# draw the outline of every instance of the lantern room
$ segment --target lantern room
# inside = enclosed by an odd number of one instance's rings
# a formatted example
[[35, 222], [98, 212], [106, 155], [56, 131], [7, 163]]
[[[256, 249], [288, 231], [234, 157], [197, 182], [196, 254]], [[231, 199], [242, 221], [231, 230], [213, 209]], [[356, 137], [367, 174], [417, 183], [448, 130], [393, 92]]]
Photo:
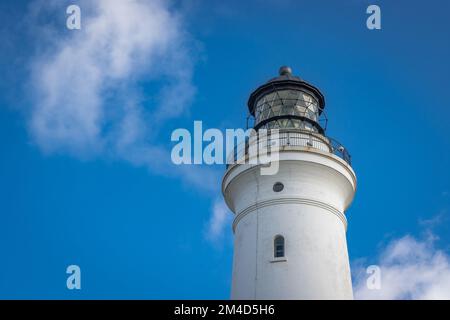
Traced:
[[300, 78], [292, 75], [292, 71], [290, 67], [282, 66], [279, 71], [279, 76], [270, 80], [266, 83], [255, 90], [250, 96], [248, 103], [249, 110], [255, 121], [254, 127], [256, 130], [261, 129], [299, 129], [323, 134], [326, 127], [326, 119], [323, 113], [325, 102], [324, 97], [318, 89]]

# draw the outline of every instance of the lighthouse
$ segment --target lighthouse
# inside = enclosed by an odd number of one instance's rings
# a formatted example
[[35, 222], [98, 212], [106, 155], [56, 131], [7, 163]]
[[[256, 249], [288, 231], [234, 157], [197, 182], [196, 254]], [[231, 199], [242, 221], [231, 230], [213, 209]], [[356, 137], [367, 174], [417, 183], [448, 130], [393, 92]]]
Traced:
[[[278, 76], [259, 86], [250, 96], [248, 102], [249, 113], [254, 120], [254, 131], [268, 130], [265, 140], [256, 142], [261, 146], [277, 145], [278, 171], [273, 174], [262, 174], [261, 168], [268, 164], [236, 161], [228, 165], [222, 181], [222, 191], [226, 204], [234, 214], [233, 224], [234, 242], [231, 294], [232, 299], [353, 299], [346, 235], [347, 227], [346, 210], [353, 200], [356, 188], [356, 176], [352, 168], [350, 155], [346, 148], [326, 134], [325, 97], [317, 87], [292, 74], [291, 67], [281, 67]], [[248, 140], [233, 152], [234, 158], [248, 159], [252, 141]], [[269, 134], [275, 130], [277, 134]]]

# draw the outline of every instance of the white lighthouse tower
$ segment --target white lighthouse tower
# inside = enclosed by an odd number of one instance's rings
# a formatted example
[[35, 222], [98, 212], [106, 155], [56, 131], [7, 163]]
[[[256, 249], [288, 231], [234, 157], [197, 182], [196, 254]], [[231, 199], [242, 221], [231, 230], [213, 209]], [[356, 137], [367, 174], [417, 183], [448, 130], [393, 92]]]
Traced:
[[[258, 87], [250, 96], [248, 103], [249, 110], [255, 121], [254, 129], [279, 129], [278, 141], [269, 141], [275, 137], [269, 135], [264, 145], [279, 145], [278, 172], [272, 175], [261, 175], [261, 164], [237, 163], [228, 165], [222, 184], [222, 191], [227, 204], [234, 213], [233, 229], [235, 233], [231, 299], [353, 299], [352, 288], [346, 238], [347, 222], [345, 212], [354, 197], [356, 186], [356, 176], [350, 165], [350, 155], [343, 146], [325, 135], [326, 124], [323, 124], [325, 103], [323, 95], [316, 87], [293, 75], [289, 67], [280, 67], [279, 76]], [[249, 143], [243, 145], [242, 157], [248, 157]]]

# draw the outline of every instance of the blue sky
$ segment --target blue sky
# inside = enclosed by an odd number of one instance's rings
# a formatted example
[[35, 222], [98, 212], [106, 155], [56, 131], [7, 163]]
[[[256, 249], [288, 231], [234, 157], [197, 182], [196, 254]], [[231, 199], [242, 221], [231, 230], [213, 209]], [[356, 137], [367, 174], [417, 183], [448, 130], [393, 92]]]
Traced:
[[[290, 65], [296, 74], [319, 87], [326, 96], [327, 134], [341, 141], [350, 151], [359, 183], [356, 197], [348, 212], [348, 245], [351, 262], [367, 264], [382, 262], [383, 253], [406, 239], [433, 254], [424, 258], [427, 264], [435, 254], [444, 256], [448, 275], [450, 187], [450, 91], [450, 40], [448, 24], [449, 1], [377, 1], [193, 1], [175, 2], [131, 1], [129, 11], [124, 7], [110, 11], [103, 1], [2, 1], [0, 5], [1, 30], [0, 71], [0, 146], [0, 298], [229, 298], [232, 258], [231, 214], [224, 218], [220, 192], [220, 179], [224, 166], [175, 168], [167, 152], [173, 145], [169, 136], [175, 128], [193, 128], [193, 120], [202, 120], [204, 128], [245, 128], [247, 97], [253, 89], [275, 75], [280, 65]], [[65, 26], [65, 8], [75, 2], [82, 9], [82, 29], [70, 31]], [[67, 291], [65, 268], [72, 263], [82, 267], [82, 290]], [[382, 15], [382, 30], [366, 29], [367, 5], [379, 4]], [[99, 21], [114, 27], [99, 32]], [[119, 53], [129, 51], [125, 58], [112, 55], [116, 48]], [[70, 122], [69, 129], [58, 124]], [[211, 232], [211, 222], [219, 227]], [[437, 274], [432, 281], [442, 282]], [[417, 297], [407, 292], [405, 297]]]

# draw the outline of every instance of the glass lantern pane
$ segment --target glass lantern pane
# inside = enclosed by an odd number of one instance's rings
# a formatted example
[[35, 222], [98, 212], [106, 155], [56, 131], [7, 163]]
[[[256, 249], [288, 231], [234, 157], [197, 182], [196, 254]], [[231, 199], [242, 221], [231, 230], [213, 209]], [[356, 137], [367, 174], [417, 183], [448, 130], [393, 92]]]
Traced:
[[[255, 109], [255, 119], [256, 123], [275, 117], [282, 116], [294, 116], [305, 117], [317, 122], [319, 118], [318, 100], [312, 95], [301, 90], [286, 89], [272, 92], [262, 97], [257, 101]], [[269, 128], [306, 128], [310, 130], [316, 130], [314, 126], [299, 119], [280, 119], [269, 123], [264, 127]]]

